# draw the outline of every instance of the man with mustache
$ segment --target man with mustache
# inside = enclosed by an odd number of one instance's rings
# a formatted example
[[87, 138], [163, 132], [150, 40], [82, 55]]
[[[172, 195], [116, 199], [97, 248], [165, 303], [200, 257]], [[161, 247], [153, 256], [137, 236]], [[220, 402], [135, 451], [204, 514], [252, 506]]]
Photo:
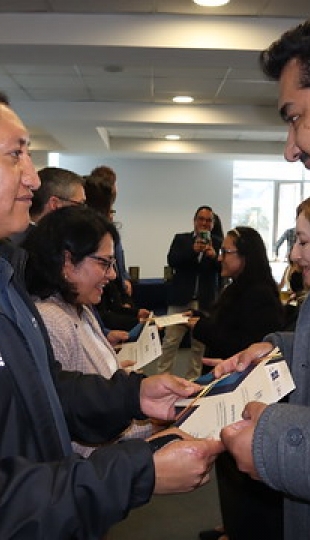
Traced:
[[[289, 403], [279, 403], [268, 406], [257, 402], [248, 404], [243, 412], [244, 420], [223, 429], [221, 435], [225, 445], [235, 458], [240, 470], [284, 493], [284, 540], [309, 539], [310, 521], [310, 480], [309, 469], [310, 447], [310, 297], [308, 296], [303, 305], [298, 318], [295, 333], [277, 333], [266, 336], [263, 343], [254, 344], [244, 351], [235, 355], [216, 368], [216, 375], [233, 370], [243, 370], [250, 362], [263, 356], [277, 344], [289, 364], [296, 384], [296, 390], [289, 396]], [[279, 88], [278, 111], [289, 128], [284, 153], [286, 159], [291, 162], [300, 161], [310, 170], [310, 20], [287, 32], [260, 55], [262, 68], [269, 78], [278, 82]], [[297, 210], [296, 229], [296, 240], [291, 253], [292, 260], [297, 261], [302, 268], [305, 286], [310, 287], [310, 197], [300, 204]]]

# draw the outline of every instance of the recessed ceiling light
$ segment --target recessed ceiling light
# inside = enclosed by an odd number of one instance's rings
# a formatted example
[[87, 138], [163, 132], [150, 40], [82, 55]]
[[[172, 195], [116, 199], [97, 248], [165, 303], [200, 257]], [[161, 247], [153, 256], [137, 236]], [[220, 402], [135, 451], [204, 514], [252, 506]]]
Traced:
[[190, 96], [176, 96], [173, 98], [173, 102], [178, 103], [192, 103], [194, 100], [194, 98]]
[[103, 70], [109, 73], [119, 73], [123, 71], [123, 67], [119, 65], [114, 65], [110, 64], [112, 65], [106, 65]]
[[198, 5], [208, 7], [215, 7], [222, 6], [228, 4], [230, 0], [192, 0]]
[[171, 135], [166, 135], [165, 138], [167, 140], [171, 140], [173, 141], [180, 140], [180, 135], [174, 134], [169, 134]]

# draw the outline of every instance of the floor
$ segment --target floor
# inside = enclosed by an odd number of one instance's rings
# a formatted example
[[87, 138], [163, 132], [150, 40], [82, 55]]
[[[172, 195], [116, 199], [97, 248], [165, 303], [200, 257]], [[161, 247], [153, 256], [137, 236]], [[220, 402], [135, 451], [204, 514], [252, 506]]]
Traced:
[[109, 533], [109, 540], [198, 540], [198, 535], [199, 531], [211, 528], [221, 523], [218, 501], [216, 481], [212, 473], [210, 483], [191, 493], [176, 495], [160, 495], [154, 496], [148, 505], [132, 511], [127, 519], [114, 527]]
[[[154, 496], [148, 505], [132, 511], [127, 519], [113, 528], [109, 533], [109, 540], [197, 540], [199, 531], [211, 528], [221, 523], [216, 480], [213, 472], [210, 481], [207, 485], [191, 493], [176, 495]], [[175, 366], [175, 374], [182, 376], [186, 370], [186, 364], [189, 353], [188, 349], [181, 349], [178, 354]], [[156, 373], [156, 361], [145, 368], [145, 374], [151, 375]]]

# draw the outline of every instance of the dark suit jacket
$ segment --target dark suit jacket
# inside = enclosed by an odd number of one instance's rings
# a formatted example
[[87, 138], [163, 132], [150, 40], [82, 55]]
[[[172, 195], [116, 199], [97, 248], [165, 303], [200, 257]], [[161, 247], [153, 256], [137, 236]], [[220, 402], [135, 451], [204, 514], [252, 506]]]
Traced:
[[[172, 242], [168, 255], [168, 264], [172, 269], [173, 273], [168, 292], [168, 305], [184, 305], [190, 302], [195, 295], [196, 284], [198, 283], [197, 298], [200, 308], [206, 311], [216, 298], [219, 291], [220, 281], [220, 263], [215, 259], [208, 257], [204, 254], [198, 254], [193, 250], [193, 246], [195, 237], [193, 232], [176, 234]], [[212, 236], [212, 243], [215, 250], [218, 253], [222, 241], [216, 236]]]

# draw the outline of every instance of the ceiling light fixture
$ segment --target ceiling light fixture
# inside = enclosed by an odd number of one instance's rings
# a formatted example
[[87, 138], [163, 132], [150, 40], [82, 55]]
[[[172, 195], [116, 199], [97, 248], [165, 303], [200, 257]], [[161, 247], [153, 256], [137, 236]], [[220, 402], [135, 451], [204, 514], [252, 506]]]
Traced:
[[169, 134], [171, 135], [166, 135], [165, 138], [166, 140], [175, 141], [180, 140], [180, 135], [174, 134]]
[[217, 7], [222, 6], [228, 4], [230, 0], [193, 0], [197, 5], [207, 7]]
[[176, 96], [173, 98], [173, 102], [178, 103], [192, 103], [194, 100], [194, 98], [190, 96]]

